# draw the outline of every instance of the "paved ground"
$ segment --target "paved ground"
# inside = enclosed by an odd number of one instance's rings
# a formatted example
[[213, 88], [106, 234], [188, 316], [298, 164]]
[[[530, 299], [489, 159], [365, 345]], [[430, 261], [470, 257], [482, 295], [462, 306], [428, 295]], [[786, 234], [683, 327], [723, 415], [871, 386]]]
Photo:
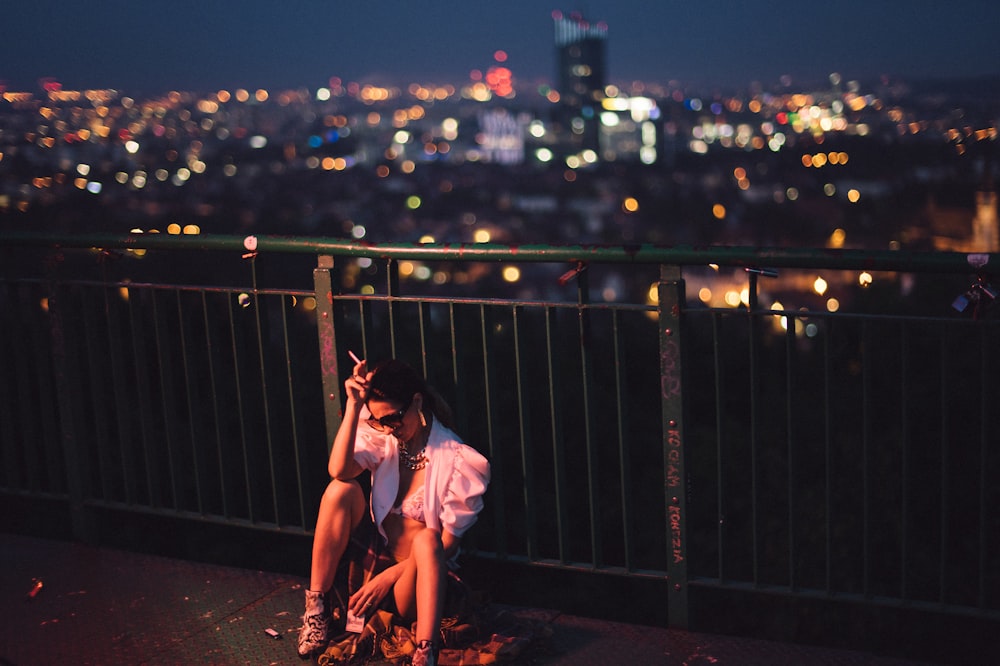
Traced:
[[[294, 651], [305, 580], [284, 575], [190, 562], [83, 545], [0, 533], [0, 666], [168, 664], [303, 664]], [[546, 666], [629, 665], [697, 666], [702, 665], [840, 665], [901, 666], [919, 663], [854, 652], [623, 624], [569, 616], [552, 609], [511, 609], [517, 613], [549, 622], [554, 632], [548, 648], [512, 663]], [[43, 585], [33, 597], [29, 595], [37, 578]], [[282, 638], [272, 639], [264, 630], [273, 628]]]

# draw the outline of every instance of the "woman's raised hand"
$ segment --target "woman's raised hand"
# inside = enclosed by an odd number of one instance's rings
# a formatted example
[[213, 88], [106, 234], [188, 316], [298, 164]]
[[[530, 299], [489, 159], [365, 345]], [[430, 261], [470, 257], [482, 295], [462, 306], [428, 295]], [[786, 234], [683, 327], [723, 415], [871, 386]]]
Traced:
[[345, 385], [348, 401], [352, 400], [360, 404], [364, 402], [367, 396], [366, 392], [370, 375], [367, 366], [366, 360], [359, 359], [352, 351], [347, 352], [355, 362], [351, 376], [345, 381]]

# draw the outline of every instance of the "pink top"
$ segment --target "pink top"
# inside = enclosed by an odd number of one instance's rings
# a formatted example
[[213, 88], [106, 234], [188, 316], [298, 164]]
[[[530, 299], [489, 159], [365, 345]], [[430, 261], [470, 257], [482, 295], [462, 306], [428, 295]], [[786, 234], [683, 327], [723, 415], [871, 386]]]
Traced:
[[390, 509], [390, 513], [400, 515], [422, 523], [425, 522], [424, 515], [424, 507], [425, 485], [421, 485], [418, 489], [408, 496], [404, 498], [400, 506]]

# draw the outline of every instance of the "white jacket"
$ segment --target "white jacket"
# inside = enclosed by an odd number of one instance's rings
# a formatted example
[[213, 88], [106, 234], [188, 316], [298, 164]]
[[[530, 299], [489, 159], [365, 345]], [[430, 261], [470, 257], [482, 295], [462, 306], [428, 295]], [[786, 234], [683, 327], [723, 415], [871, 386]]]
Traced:
[[[486, 458], [473, 448], [461, 442], [457, 435], [434, 419], [426, 446], [424, 521], [429, 528], [447, 531], [460, 538], [476, 521], [484, 503], [483, 496], [490, 479], [490, 467]], [[364, 468], [372, 472], [372, 488], [370, 506], [373, 521], [383, 538], [387, 539], [382, 523], [392, 507], [398, 492], [400, 478], [398, 452], [399, 442], [394, 435], [381, 433], [363, 424], [359, 426], [355, 444], [354, 459]]]

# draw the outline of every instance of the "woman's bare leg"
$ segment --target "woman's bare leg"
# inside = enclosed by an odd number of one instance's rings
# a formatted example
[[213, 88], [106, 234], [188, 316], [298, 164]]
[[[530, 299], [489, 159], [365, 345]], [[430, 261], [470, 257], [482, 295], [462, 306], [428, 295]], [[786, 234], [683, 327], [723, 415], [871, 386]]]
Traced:
[[359, 524], [365, 509], [365, 498], [360, 486], [356, 481], [344, 481], [332, 480], [328, 485], [321, 500], [314, 536], [309, 590], [326, 593], [332, 587], [339, 562], [345, 551], [350, 538], [351, 531]]
[[363, 493], [357, 481], [341, 481], [333, 480], [328, 485], [321, 500], [313, 542], [310, 584], [305, 593], [305, 609], [302, 626], [299, 632], [297, 649], [300, 657], [306, 657], [324, 648], [329, 638], [331, 614], [326, 595], [332, 587], [340, 560], [346, 549], [352, 531], [360, 521], [363, 514], [365, 502]]
[[446, 566], [444, 562], [444, 551], [439, 532], [431, 529], [424, 529], [416, 534], [411, 545], [411, 556], [406, 562], [404, 570], [394, 587], [394, 591], [397, 608], [404, 617], [411, 618], [415, 615], [417, 624], [414, 638], [417, 643], [423, 640], [435, 641], [440, 629], [446, 590]]

